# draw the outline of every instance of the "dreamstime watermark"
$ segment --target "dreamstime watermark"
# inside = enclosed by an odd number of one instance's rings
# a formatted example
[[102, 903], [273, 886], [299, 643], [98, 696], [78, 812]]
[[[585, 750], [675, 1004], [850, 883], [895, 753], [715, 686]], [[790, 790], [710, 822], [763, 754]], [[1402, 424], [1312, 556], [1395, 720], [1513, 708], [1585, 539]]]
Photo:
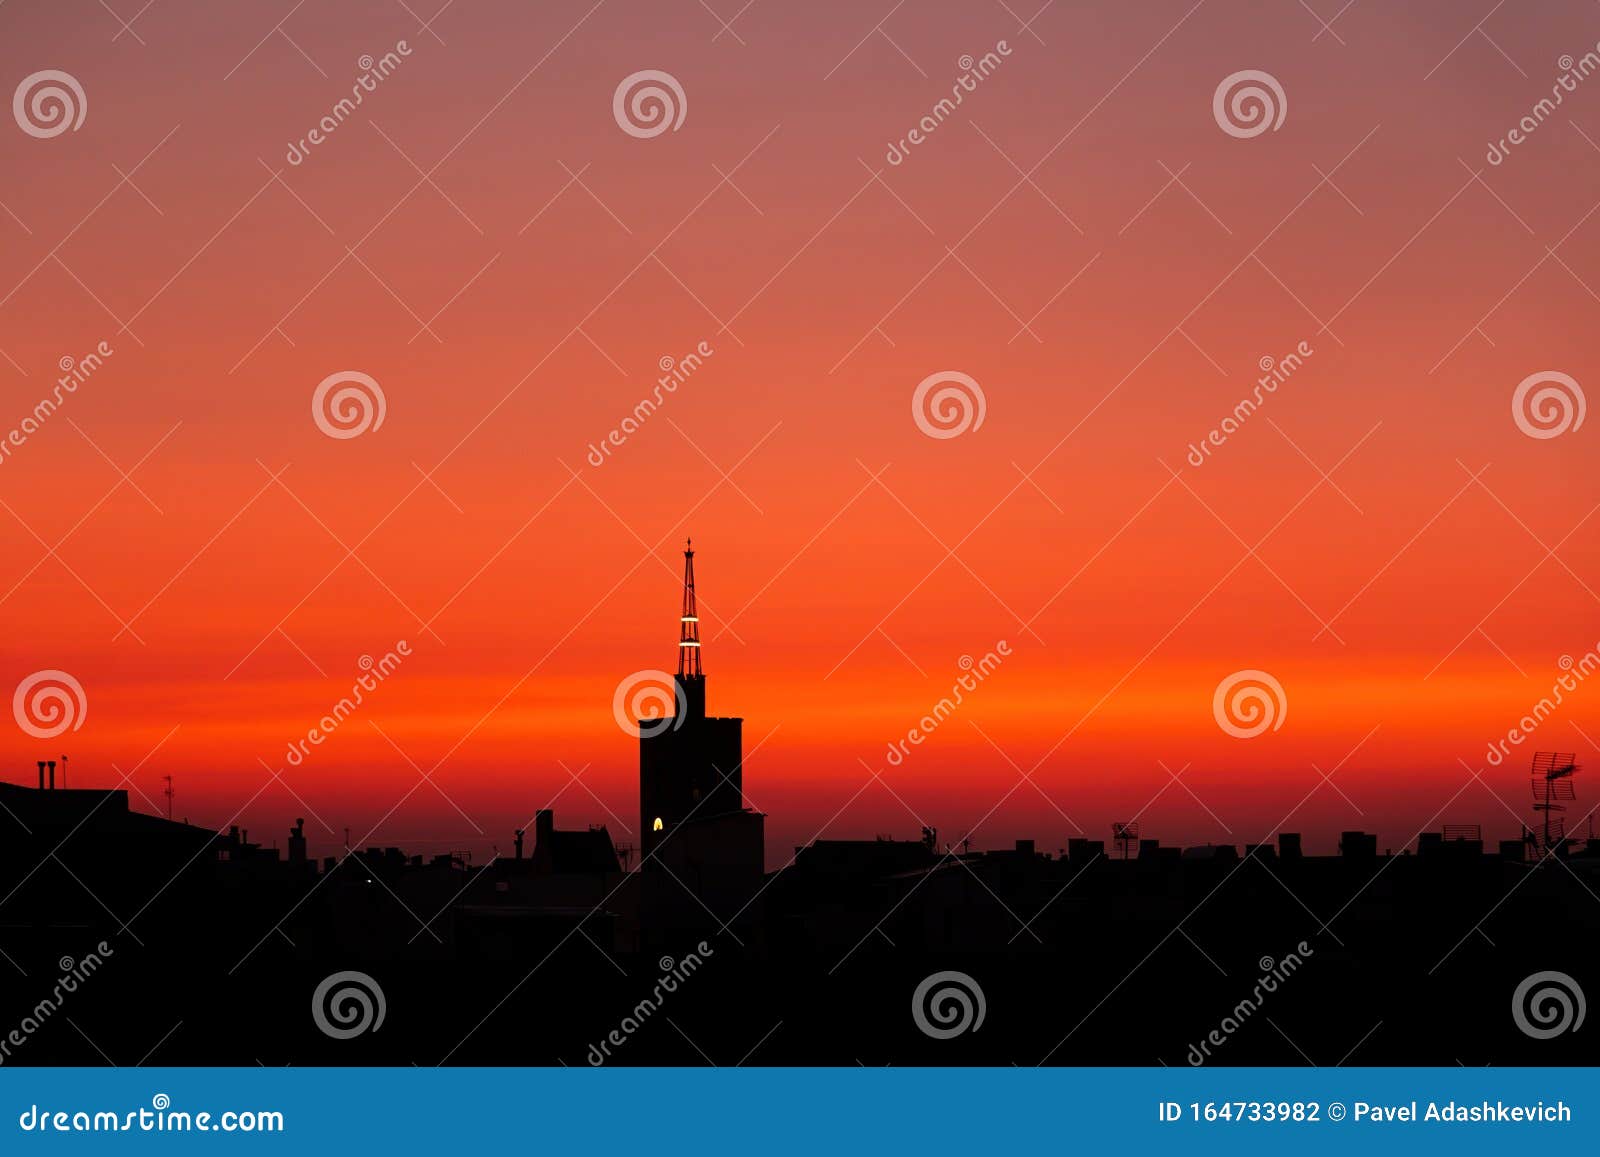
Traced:
[[1560, 371], [1548, 370], [1530, 375], [1521, 381], [1513, 392], [1511, 403], [1513, 419], [1519, 430], [1530, 438], [1548, 440], [1580, 428], [1586, 415], [1586, 397], [1578, 382], [1570, 375]]
[[359, 971], [349, 970], [335, 973], [323, 979], [314, 990], [311, 1003], [312, 1017], [317, 1028], [330, 1038], [344, 1040], [381, 1029], [386, 1013], [386, 1000], [380, 985], [372, 976]]
[[53, 1110], [33, 1104], [19, 1115], [18, 1126], [24, 1132], [96, 1133], [105, 1132], [183, 1133], [188, 1132], [258, 1132], [281, 1133], [285, 1131], [284, 1113], [272, 1110], [226, 1110], [222, 1112], [171, 1110], [171, 1096], [158, 1092], [152, 1099], [151, 1107], [123, 1112], [100, 1110]]
[[972, 692], [999, 667], [1003, 659], [1013, 654], [1008, 641], [1002, 639], [980, 659], [975, 660], [969, 655], [962, 655], [957, 664], [963, 672], [953, 684], [949, 695], [942, 697], [929, 712], [907, 731], [905, 737], [892, 742], [887, 746], [886, 760], [892, 766], [899, 766], [910, 753], [910, 747], [923, 744], [965, 701], [965, 692]]
[[57, 364], [61, 373], [51, 393], [40, 399], [28, 413], [6, 435], [0, 443], [0, 464], [9, 459], [14, 451], [24, 445], [80, 386], [91, 378], [114, 352], [108, 341], [102, 341], [89, 353], [78, 359], [64, 355]]
[[1263, 956], [1257, 963], [1262, 974], [1255, 984], [1250, 995], [1241, 1000], [1199, 1044], [1190, 1046], [1186, 1059], [1191, 1066], [1198, 1067], [1211, 1057], [1212, 1050], [1224, 1045], [1264, 1003], [1265, 996], [1272, 994], [1314, 954], [1308, 943], [1303, 940], [1280, 960], [1275, 961], [1269, 956]]
[[364, 372], [348, 370], [334, 373], [322, 380], [312, 393], [311, 410], [315, 424], [329, 438], [348, 440], [380, 428], [386, 415], [386, 396], [376, 380]]
[[1242, 139], [1254, 138], [1270, 130], [1275, 132], [1283, 125], [1287, 112], [1287, 100], [1283, 87], [1275, 77], [1265, 71], [1249, 69], [1230, 74], [1218, 84], [1213, 97], [1213, 115], [1218, 126], [1228, 135]]
[[680, 985], [704, 965], [707, 958], [715, 954], [708, 943], [702, 939], [695, 949], [676, 961], [670, 956], [662, 956], [657, 964], [663, 974], [656, 982], [650, 994], [633, 1007], [616, 1028], [610, 1031], [599, 1044], [591, 1044], [586, 1057], [591, 1067], [600, 1067], [611, 1057], [612, 1050], [623, 1046], [663, 1005], [665, 996], [676, 992]]
[[889, 143], [886, 159], [891, 166], [898, 166], [908, 157], [912, 148], [923, 143], [950, 117], [963, 102], [966, 95], [976, 91], [980, 83], [994, 73], [1013, 51], [1006, 40], [996, 41], [995, 48], [976, 59], [969, 54], [962, 55], [957, 62], [963, 73], [951, 86], [951, 95], [938, 100], [907, 134], [898, 141]]
[[1592, 672], [1600, 668], [1600, 644], [1575, 661], [1570, 655], [1562, 655], [1557, 664], [1562, 673], [1553, 684], [1549, 694], [1543, 697], [1508, 731], [1503, 739], [1491, 741], [1486, 752], [1486, 760], [1490, 766], [1499, 766], [1510, 753], [1510, 748], [1524, 743], [1564, 702], [1566, 693], [1574, 692]]
[[70, 74], [60, 70], [48, 69], [33, 73], [23, 79], [14, 92], [13, 105], [14, 120], [23, 132], [38, 139], [49, 139], [70, 131], [76, 132], [85, 122], [87, 111], [87, 98], [81, 83]]
[[393, 49], [376, 59], [370, 54], [361, 55], [357, 63], [362, 72], [351, 87], [351, 96], [341, 98], [332, 107], [305, 136], [298, 140], [289, 142], [285, 160], [291, 165], [298, 166], [308, 158], [312, 149], [327, 140], [355, 111], [364, 101], [366, 95], [376, 91], [380, 84], [398, 69], [403, 59], [411, 56], [412, 50], [407, 41], [402, 39], [397, 41]]
[[365, 701], [365, 693], [373, 691], [398, 668], [402, 660], [413, 653], [407, 640], [399, 640], [394, 648], [375, 661], [370, 655], [362, 655], [357, 664], [362, 672], [351, 686], [350, 694], [342, 698], [312, 727], [308, 730], [304, 739], [297, 739], [289, 744], [286, 751], [286, 760], [290, 766], [299, 766], [310, 752], [310, 747], [323, 744]]
[[21, 1048], [63, 1005], [67, 996], [72, 994], [115, 953], [107, 942], [102, 940], [89, 952], [76, 962], [70, 957], [62, 957], [57, 963], [61, 974], [49, 995], [40, 1000], [4, 1038], [0, 1038], [0, 1065], [10, 1059], [13, 1049]]
[[980, 1029], [986, 1016], [986, 999], [978, 982], [966, 973], [950, 970], [932, 974], [921, 981], [913, 993], [911, 1003], [912, 1018], [918, 1029], [931, 1038], [945, 1040]]
[[613, 114], [617, 124], [624, 132], [636, 138], [649, 139], [670, 131], [676, 132], [684, 122], [687, 110], [686, 93], [676, 77], [662, 70], [647, 69], [630, 74], [618, 84], [613, 97]]
[[976, 380], [966, 373], [948, 370], [934, 373], [923, 379], [914, 390], [911, 400], [912, 415], [917, 428], [928, 437], [941, 440], [951, 439], [980, 428], [986, 415], [986, 396]]
[[1524, 143], [1564, 101], [1565, 95], [1576, 91], [1581, 82], [1600, 69], [1600, 42], [1576, 61], [1570, 54], [1563, 54], [1557, 62], [1562, 74], [1551, 87], [1551, 97], [1541, 98], [1499, 142], [1490, 141], [1485, 159], [1492, 166], [1499, 166], [1508, 158], [1512, 149]]
[[1261, 373], [1251, 394], [1240, 399], [1231, 412], [1198, 443], [1190, 442], [1186, 459], [1194, 467], [1201, 467], [1216, 448], [1223, 446], [1283, 383], [1284, 385], [1314, 352], [1309, 342], [1302, 340], [1291, 352], [1277, 359], [1265, 355], [1257, 362]]
[[37, 739], [49, 739], [81, 728], [87, 714], [87, 699], [81, 683], [69, 673], [55, 669], [45, 669], [30, 674], [18, 684], [13, 697], [13, 713], [18, 726], [27, 734]]
[[1525, 1035], [1537, 1039], [1549, 1039], [1581, 1028], [1586, 1014], [1586, 1003], [1583, 991], [1576, 980], [1568, 974], [1557, 971], [1542, 971], [1529, 976], [1519, 983], [1512, 997], [1512, 1016], [1516, 1025]]
[[692, 351], [676, 359], [665, 355], [657, 361], [661, 374], [651, 395], [640, 399], [631, 412], [597, 444], [590, 442], [586, 458], [591, 466], [598, 468], [604, 464], [614, 449], [624, 445], [682, 384], [692, 377], [715, 351], [709, 342], [702, 339]]
[[616, 723], [623, 732], [635, 738], [646, 738], [682, 727], [687, 713], [687, 704], [684, 688], [673, 675], [660, 670], [649, 669], [634, 672], [623, 679], [614, 692], [613, 713]]
[[1281, 683], [1267, 671], [1246, 669], [1232, 673], [1219, 683], [1213, 698], [1213, 715], [1218, 726], [1230, 736], [1243, 739], [1255, 738], [1268, 730], [1277, 731], [1282, 727], [1287, 715], [1287, 698]]

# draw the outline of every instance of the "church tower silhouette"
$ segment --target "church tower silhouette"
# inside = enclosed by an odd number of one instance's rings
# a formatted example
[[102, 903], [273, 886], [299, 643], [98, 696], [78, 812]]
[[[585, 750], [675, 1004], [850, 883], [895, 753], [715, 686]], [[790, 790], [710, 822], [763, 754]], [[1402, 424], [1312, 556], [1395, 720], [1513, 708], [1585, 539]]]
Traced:
[[686, 544], [674, 715], [640, 721], [640, 810], [642, 861], [682, 826], [745, 811], [742, 781], [742, 718], [708, 716], [695, 584], [693, 540]]

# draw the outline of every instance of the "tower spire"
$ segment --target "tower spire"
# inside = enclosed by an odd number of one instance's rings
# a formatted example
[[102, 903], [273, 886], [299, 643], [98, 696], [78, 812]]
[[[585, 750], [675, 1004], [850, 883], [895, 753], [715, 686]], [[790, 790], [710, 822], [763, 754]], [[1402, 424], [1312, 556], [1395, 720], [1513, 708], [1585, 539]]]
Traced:
[[686, 540], [683, 602], [678, 659], [678, 675], [681, 679], [690, 677], [698, 679], [703, 676], [701, 661], [697, 606], [696, 599], [692, 542], [692, 538]]

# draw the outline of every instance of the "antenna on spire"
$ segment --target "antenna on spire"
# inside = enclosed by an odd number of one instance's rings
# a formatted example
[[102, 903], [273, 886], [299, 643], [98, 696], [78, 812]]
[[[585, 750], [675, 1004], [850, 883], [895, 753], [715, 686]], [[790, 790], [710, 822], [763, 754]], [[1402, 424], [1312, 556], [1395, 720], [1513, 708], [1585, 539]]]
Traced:
[[693, 559], [692, 538], [686, 540], [683, 604], [681, 624], [677, 675], [681, 678], [702, 678], [702, 671]]

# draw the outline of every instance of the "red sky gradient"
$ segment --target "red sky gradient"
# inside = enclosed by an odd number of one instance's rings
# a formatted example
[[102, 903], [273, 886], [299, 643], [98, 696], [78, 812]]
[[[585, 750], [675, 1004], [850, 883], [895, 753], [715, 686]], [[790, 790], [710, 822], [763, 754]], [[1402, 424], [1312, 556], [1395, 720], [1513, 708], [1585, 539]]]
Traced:
[[[104, 8], [14, 1], [0, 9], [3, 92], [42, 68], [70, 71], [89, 98], [80, 130], [38, 140], [0, 119], [0, 427], [13, 428], [51, 388], [58, 360], [110, 343], [106, 365], [0, 465], [0, 685], [58, 667], [86, 688], [85, 725], [56, 741], [5, 729], [6, 778], [31, 782], [33, 759], [69, 752], [76, 786], [130, 780], [155, 805], [170, 773], [180, 816], [273, 839], [304, 814], [318, 854], [354, 839], [485, 856], [554, 797], [560, 824], [607, 823], [623, 843], [636, 825], [636, 743], [612, 721], [612, 691], [631, 672], [673, 663], [682, 537], [695, 535], [711, 710], [745, 717], [749, 802], [767, 812], [770, 862], [814, 836], [914, 835], [920, 821], [985, 848], [1032, 836], [1047, 850], [1131, 816], [1169, 842], [1256, 842], [1284, 823], [1318, 849], [1355, 827], [1399, 848], [1427, 823], [1480, 822], [1492, 838], [1529, 819], [1525, 764], [1536, 747], [1588, 753], [1600, 734], [1600, 687], [1584, 687], [1500, 768], [1483, 755], [1600, 636], [1595, 421], [1543, 441], [1512, 422], [1512, 390], [1538, 370], [1600, 384], [1600, 77], [1587, 80], [1498, 167], [1484, 156], [1600, 37], [1600, 11], [1576, 0], [1523, 10], [1442, 3], [1349, 6], [1327, 32], [1303, 5], [1188, 1], [1010, 11], [1000, 3], [749, 5], [726, 32], [701, 4], [457, 2], [431, 20], [438, 0], [235, 7], [157, 0], [125, 32]], [[1234, 670], [1269, 670], [1288, 696], [1284, 726], [1252, 740], [1230, 738], [1212, 718], [1212, 691]], [[1236, 140], [1213, 121], [1213, 89], [1241, 68], [1270, 71], [1288, 95], [1281, 129]], [[636, 140], [613, 121], [613, 89], [642, 68], [670, 71], [688, 95], [680, 130]], [[972, 374], [988, 402], [982, 428], [936, 441], [911, 421], [912, 389], [942, 369]], [[311, 421], [311, 391], [330, 373], [370, 373], [388, 400], [381, 429], [335, 441]], [[653, 388], [657, 362], [704, 341], [716, 352], [601, 468], [584, 457]], [[290, 768], [285, 751], [398, 639], [414, 652], [330, 741]], [[888, 768], [887, 749], [1001, 638], [1014, 653], [909, 760]], [[1184, 459], [1276, 359], [1307, 342], [1307, 361], [1201, 468]], [[284, 153], [399, 39], [413, 52], [302, 165]], [[999, 40], [1012, 54], [900, 165], [884, 155]]]

